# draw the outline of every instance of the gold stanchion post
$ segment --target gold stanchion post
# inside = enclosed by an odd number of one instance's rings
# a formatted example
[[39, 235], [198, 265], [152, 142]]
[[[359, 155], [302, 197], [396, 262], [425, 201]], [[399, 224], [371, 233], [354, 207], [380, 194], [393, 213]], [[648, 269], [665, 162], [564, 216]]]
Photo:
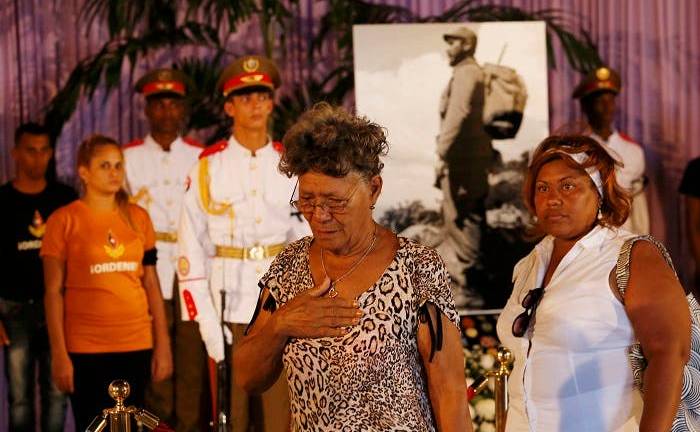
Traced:
[[495, 427], [497, 432], [505, 432], [508, 406], [508, 379], [513, 361], [512, 353], [506, 348], [502, 346], [498, 348], [497, 357], [497, 368], [487, 372], [484, 376], [478, 377], [470, 387], [468, 392], [470, 399], [486, 387], [489, 379], [493, 377], [495, 380]]
[[497, 352], [498, 368], [494, 373], [495, 381], [495, 403], [496, 407], [495, 420], [496, 432], [505, 432], [508, 404], [508, 380], [513, 359], [512, 353], [506, 348], [501, 346]]
[[[133, 406], [125, 406], [124, 402], [130, 393], [130, 386], [126, 380], [115, 380], [108, 386], [108, 392], [112, 398], [116, 401], [115, 407], [104, 409], [101, 415], [96, 417], [86, 429], [86, 432], [101, 432], [106, 428], [108, 421], [110, 426], [109, 432], [131, 432], [131, 416], [133, 415], [135, 421], [149, 430], [153, 430], [161, 424], [157, 416], [143, 409], [139, 409]], [[170, 430], [166, 426], [164, 430]]]

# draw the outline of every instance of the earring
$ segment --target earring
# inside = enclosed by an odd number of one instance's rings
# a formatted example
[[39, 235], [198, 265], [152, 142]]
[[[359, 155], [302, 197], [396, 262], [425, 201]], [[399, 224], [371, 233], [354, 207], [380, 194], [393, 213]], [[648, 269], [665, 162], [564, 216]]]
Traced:
[[375, 205], [373, 204], [368, 207], [372, 210], [376, 209], [375, 208]]
[[599, 203], [597, 215], [597, 219], [600, 220], [601, 220], [603, 216], [602, 213], [602, 201], [600, 202]]

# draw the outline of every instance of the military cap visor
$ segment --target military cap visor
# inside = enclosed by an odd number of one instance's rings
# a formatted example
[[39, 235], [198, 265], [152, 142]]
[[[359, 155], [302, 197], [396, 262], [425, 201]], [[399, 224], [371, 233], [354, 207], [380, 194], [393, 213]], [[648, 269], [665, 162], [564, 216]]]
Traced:
[[607, 91], [616, 94], [620, 93], [621, 85], [621, 81], [618, 73], [610, 68], [604, 67], [600, 67], [586, 75], [584, 78], [575, 89], [572, 95], [573, 99], [580, 99], [595, 93]]
[[155, 95], [168, 94], [184, 97], [191, 86], [191, 81], [188, 76], [179, 70], [171, 69], [158, 69], [148, 73], [138, 80], [135, 86], [135, 90], [147, 97]]
[[237, 60], [226, 68], [223, 72], [219, 80], [217, 85], [225, 97], [236, 91], [246, 88], [255, 87], [259, 87], [274, 90], [281, 84], [280, 76], [277, 68], [273, 62], [266, 58], [258, 56], [247, 56]]

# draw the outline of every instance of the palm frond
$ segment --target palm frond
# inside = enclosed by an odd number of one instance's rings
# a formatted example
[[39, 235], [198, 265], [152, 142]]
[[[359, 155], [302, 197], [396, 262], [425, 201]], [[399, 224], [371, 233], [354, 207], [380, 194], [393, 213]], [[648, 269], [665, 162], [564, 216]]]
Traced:
[[223, 68], [222, 61], [223, 51], [220, 51], [210, 60], [191, 57], [182, 59], [172, 66], [181, 70], [192, 80], [192, 87], [189, 91], [188, 96], [190, 108], [189, 114], [188, 129], [200, 130], [226, 123], [227, 119], [222, 109], [224, 100], [217, 87], [217, 82]]
[[[259, 11], [256, 0], [142, 0], [138, 1], [128, 0], [87, 0], [81, 11], [82, 18], [88, 23], [88, 27], [95, 23], [103, 22], [107, 24], [110, 38], [128, 35], [132, 36], [148, 29], [159, 29], [163, 30], [176, 28], [184, 21], [196, 21], [207, 23], [213, 27], [219, 29], [225, 25], [229, 32], [235, 32], [239, 24], [248, 20]], [[184, 14], [178, 12], [185, 10]]]
[[319, 78], [311, 78], [296, 86], [288, 93], [280, 96], [272, 117], [273, 130], [272, 134], [274, 138], [281, 139], [284, 134], [296, 121], [302, 113], [318, 102], [327, 102], [334, 105], [340, 105], [344, 103], [346, 98], [352, 91], [354, 87], [354, 75], [352, 65], [343, 65], [332, 70]]
[[324, 99], [315, 99], [320, 92], [318, 84], [312, 79], [302, 84], [293, 88], [291, 92], [280, 97], [273, 112], [271, 121], [272, 125], [272, 137], [277, 140], [281, 139], [302, 113], [309, 108], [314, 101], [320, 101]]
[[66, 83], [51, 100], [46, 108], [45, 122], [51, 131], [53, 136], [58, 136], [65, 122], [69, 120], [76, 108], [79, 98], [84, 94], [90, 101], [104, 79], [105, 97], [118, 86], [121, 79], [121, 74], [125, 60], [129, 61], [132, 73], [138, 59], [144, 57], [149, 53], [167, 47], [190, 45], [219, 46], [218, 39], [212, 39], [216, 34], [215, 30], [206, 25], [194, 22], [186, 22], [183, 26], [170, 30], [157, 29], [149, 32], [140, 37], [127, 37], [114, 40], [105, 45], [98, 53], [81, 61], [71, 73]]
[[251, 18], [258, 12], [258, 8], [256, 0], [186, 0], [186, 17], [189, 19], [195, 19], [200, 21], [209, 23], [216, 28], [222, 28], [225, 24], [229, 33], [234, 33], [240, 24]]
[[375, 4], [362, 0], [330, 0], [328, 4], [329, 11], [321, 18], [319, 30], [313, 39], [309, 48], [310, 54], [315, 50], [320, 51], [325, 43], [329, 41], [334, 41], [340, 58], [346, 61], [352, 61], [352, 26], [359, 24], [375, 24], [413, 22], [417, 20], [410, 10], [399, 6]]
[[429, 17], [424, 20], [431, 22], [456, 22], [467, 21], [476, 22], [499, 21], [530, 21], [535, 19], [534, 15], [518, 8], [504, 6], [486, 5], [472, 6], [473, 0], [470, 0], [459, 3], [445, 13], [437, 17]]
[[[573, 34], [562, 27], [554, 24], [549, 25], [549, 32], [553, 32], [557, 37], [562, 45], [563, 49], [568, 61], [572, 68], [582, 73], [588, 73], [604, 63], [599, 54], [597, 48], [588, 32], [581, 30], [582, 38], [577, 37]], [[550, 65], [554, 68], [556, 68], [555, 60], [553, 55], [551, 55]], [[551, 37], [548, 32], [548, 39]]]
[[583, 30], [578, 19], [571, 14], [559, 9], [544, 9], [532, 12], [509, 6], [487, 5], [475, 5], [475, 0], [464, 0], [441, 14], [421, 19], [420, 22], [461, 22], [514, 21], [545, 21], [547, 28], [547, 48], [548, 64], [550, 68], [556, 68], [556, 60], [552, 42], [552, 38], [558, 39], [569, 63], [574, 69], [580, 72], [587, 72], [602, 64], [598, 51], [589, 34]]
[[276, 0], [261, 0], [257, 13], [260, 30], [263, 41], [265, 55], [270, 58], [275, 59], [277, 51], [282, 51], [286, 43], [286, 37], [293, 24], [293, 14], [291, 8], [299, 5], [299, 0], [290, 0], [283, 2]]
[[143, 0], [139, 1], [127, 0], [87, 0], [81, 9], [81, 15], [88, 24], [88, 28], [95, 23], [103, 22], [107, 23], [110, 38], [122, 36], [131, 36], [144, 29], [171, 29], [177, 27], [177, 19], [178, 1], [160, 0]]
[[[98, 88], [104, 91], [105, 98], [118, 86], [126, 61], [132, 73], [137, 62], [148, 54], [169, 47], [195, 45], [210, 47], [214, 53], [212, 59], [185, 58], [173, 65], [193, 77], [196, 85], [191, 94], [190, 128], [212, 130], [209, 141], [229, 135], [229, 122], [222, 110], [223, 103], [216, 88], [225, 42], [241, 23], [257, 17], [267, 55], [274, 58], [284, 49], [286, 36], [294, 24], [292, 7], [300, 5], [298, 0], [86, 0], [81, 12], [88, 29], [94, 23], [106, 23], [111, 38], [98, 53], [79, 62], [64, 85], [46, 108], [46, 123], [56, 136], [73, 113], [81, 97], [93, 98]], [[547, 26], [547, 50], [549, 67], [556, 68], [553, 41], [559, 40], [567, 61], [574, 69], [585, 72], [602, 63], [593, 40], [575, 16], [557, 9], [528, 11], [512, 7], [480, 4], [478, 0], [463, 0], [439, 15], [423, 18], [417, 17], [409, 9], [398, 6], [371, 3], [370, 0], [326, 0], [326, 14], [321, 17], [308, 49], [307, 62], [312, 76], [282, 95], [274, 114], [274, 135], [277, 139], [312, 103], [323, 100], [336, 104], [344, 103], [354, 88], [352, 27], [356, 24], [427, 22], [545, 21]], [[317, 64], [333, 65], [332, 69], [316, 68]]]
[[457, 3], [439, 15], [430, 16], [417, 20], [420, 22], [462, 22], [468, 20], [469, 10], [475, 2], [474, 0], [465, 0]]

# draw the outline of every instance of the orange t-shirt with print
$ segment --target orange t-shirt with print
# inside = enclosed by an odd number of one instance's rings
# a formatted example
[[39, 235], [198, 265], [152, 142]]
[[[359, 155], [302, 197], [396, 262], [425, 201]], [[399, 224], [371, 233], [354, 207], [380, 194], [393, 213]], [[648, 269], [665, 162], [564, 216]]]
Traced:
[[155, 233], [147, 212], [137, 205], [129, 204], [129, 212], [133, 229], [118, 210], [99, 212], [91, 209], [80, 199], [53, 212], [48, 220], [40, 254], [65, 260], [64, 323], [65, 337], [68, 353], [85, 353], [123, 352], [150, 349], [153, 345], [151, 321], [146, 293], [141, 281], [143, 273], [142, 261], [144, 252], [155, 247]]

